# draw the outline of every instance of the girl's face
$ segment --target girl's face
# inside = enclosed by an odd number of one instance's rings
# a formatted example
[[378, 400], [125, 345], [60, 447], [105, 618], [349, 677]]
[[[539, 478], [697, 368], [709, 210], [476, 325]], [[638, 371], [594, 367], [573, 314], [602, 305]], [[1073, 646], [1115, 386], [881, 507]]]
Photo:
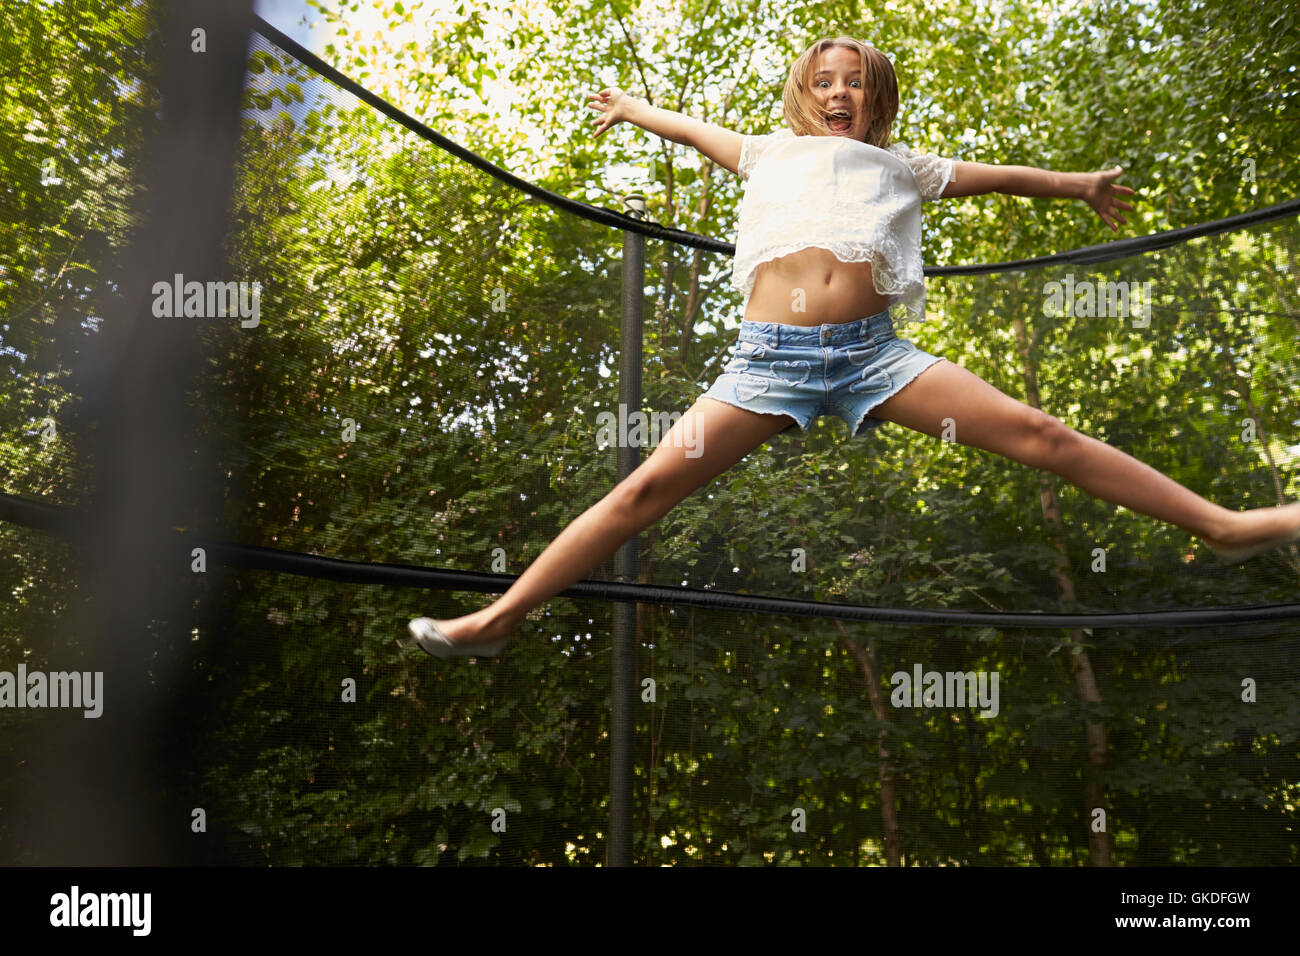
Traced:
[[812, 78], [812, 92], [818, 104], [828, 111], [841, 111], [844, 115], [823, 121], [824, 135], [841, 136], [864, 142], [868, 127], [868, 118], [865, 111], [865, 93], [861, 59], [857, 51], [846, 47], [834, 46], [824, 51], [820, 56]]

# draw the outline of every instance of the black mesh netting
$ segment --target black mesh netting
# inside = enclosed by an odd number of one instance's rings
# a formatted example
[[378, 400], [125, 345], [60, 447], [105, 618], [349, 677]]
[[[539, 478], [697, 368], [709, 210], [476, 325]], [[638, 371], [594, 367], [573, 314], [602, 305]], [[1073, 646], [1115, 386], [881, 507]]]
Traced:
[[[404, 129], [259, 36], [252, 43], [229, 254], [230, 280], [259, 283], [256, 317], [203, 318], [205, 366], [191, 393], [225, 488], [221, 527], [189, 527], [172, 585], [194, 595], [194, 618], [157, 622], [160, 646], [188, 641], [197, 663], [189, 755], [172, 767], [179, 805], [208, 808], [207, 861], [255, 863], [603, 862], [608, 823], [610, 603], [560, 596], [531, 613], [501, 660], [437, 662], [393, 645], [413, 615], [447, 618], [483, 605], [485, 594], [220, 567], [195, 575], [189, 547], [219, 540], [368, 563], [518, 575], [566, 525], [616, 484], [616, 449], [602, 442], [603, 412], [619, 420], [620, 231], [553, 208]], [[884, 863], [890, 845], [905, 863], [1074, 864], [1088, 862], [1100, 805], [1117, 863], [1296, 864], [1300, 627], [1294, 620], [1178, 628], [920, 627], [642, 604], [639, 610], [633, 835], [638, 862]], [[1091, 497], [1059, 479], [974, 449], [889, 425], [854, 443], [835, 419], [819, 419], [810, 436], [778, 435], [640, 535], [640, 583], [882, 607], [1021, 612], [1175, 611], [1295, 602], [1300, 560], [1295, 548], [1226, 567], [1186, 532]], [[1300, 444], [1295, 215], [1118, 258], [931, 278], [929, 324], [899, 333], [1235, 511], [1294, 500]], [[87, 500], [75, 435], [56, 427], [78, 396], [57, 373], [61, 351], [93, 338], [103, 289], [88, 275], [36, 324], [17, 311], [28, 287], [6, 286], [4, 493], [75, 510]], [[667, 416], [685, 411], [719, 372], [740, 317], [726, 254], [647, 239], [642, 410]], [[0, 669], [75, 669], [85, 648], [56, 624], [78, 598], [75, 554], [56, 534], [2, 522], [4, 596]], [[897, 697], [891, 677], [972, 672], [991, 696], [973, 708]], [[10, 857], [40, 863], [41, 836], [3, 832]], [[1132, 307], [1087, 306], [1087, 290], [1122, 289]], [[7, 740], [44, 714], [0, 709]], [[614, 582], [612, 559], [587, 577]], [[109, 191], [79, 197], [109, 210]], [[31, 784], [12, 764], [7, 786]]]

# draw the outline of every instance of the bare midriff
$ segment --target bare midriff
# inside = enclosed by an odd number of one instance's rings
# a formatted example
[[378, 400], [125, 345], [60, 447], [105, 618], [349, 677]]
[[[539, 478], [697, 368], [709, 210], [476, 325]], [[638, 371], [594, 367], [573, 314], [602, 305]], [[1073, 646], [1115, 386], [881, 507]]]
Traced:
[[754, 286], [744, 316], [747, 321], [805, 326], [847, 322], [875, 315], [888, 308], [888, 299], [877, 292], [874, 285], [872, 268], [869, 262], [844, 263], [828, 250], [810, 247], [789, 255], [762, 263], [756, 271]]

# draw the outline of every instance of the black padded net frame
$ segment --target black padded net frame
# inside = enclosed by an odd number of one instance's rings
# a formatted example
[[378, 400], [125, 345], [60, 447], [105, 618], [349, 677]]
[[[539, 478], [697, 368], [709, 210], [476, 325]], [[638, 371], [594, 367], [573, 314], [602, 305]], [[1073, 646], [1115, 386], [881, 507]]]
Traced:
[[[221, 513], [175, 517], [176, 551], [164, 584], [192, 598], [193, 616], [155, 621], [160, 648], [189, 641], [196, 675], [184, 757], [167, 769], [176, 806], [205, 806], [210, 827], [199, 860], [256, 864], [602, 863], [609, 840], [609, 647], [614, 601], [637, 601], [631, 842], [635, 863], [978, 864], [1182, 863], [1294, 865], [1300, 557], [1294, 549], [1226, 568], [1186, 535], [1000, 458], [889, 426], [852, 445], [834, 420], [820, 420], [810, 437], [778, 436], [639, 537], [638, 581], [619, 582], [612, 560], [528, 617], [503, 660], [440, 664], [393, 646], [409, 617], [463, 614], [506, 586], [558, 532], [618, 481], [617, 450], [598, 441], [602, 412], [618, 412], [622, 230], [647, 236], [643, 410], [670, 414], [688, 408], [717, 373], [738, 320], [736, 298], [716, 281], [700, 303], [689, 348], [680, 348], [661, 306], [667, 264], [724, 277], [731, 247], [526, 188], [359, 90], [264, 23], [249, 50], [226, 276], [260, 286], [256, 325], [232, 317], [199, 319], [204, 361], [191, 393], [198, 441], [219, 465]], [[1045, 409], [1237, 510], [1297, 497], [1296, 202], [1247, 217], [1031, 262], [929, 270], [932, 324], [902, 333], [1019, 397], [1031, 377]], [[79, 403], [42, 364], [60, 337], [92, 336], [105, 289], [64, 296], [7, 385], [31, 403], [6, 418], [3, 659], [53, 671], [79, 666], [76, 636], [43, 641], [79, 599], [76, 550], [66, 540], [93, 502], [74, 427], [42, 440], [43, 411]], [[999, 700], [982, 708], [895, 704], [889, 678], [924, 673], [998, 675]], [[1143, 294], [1141, 314], [1044, 314], [1049, 284]], [[4, 833], [9, 856], [43, 863], [41, 834]], [[1080, 347], [1096, 357], [1086, 394], [1070, 378]], [[0, 716], [16, 732], [46, 714], [4, 709]]]

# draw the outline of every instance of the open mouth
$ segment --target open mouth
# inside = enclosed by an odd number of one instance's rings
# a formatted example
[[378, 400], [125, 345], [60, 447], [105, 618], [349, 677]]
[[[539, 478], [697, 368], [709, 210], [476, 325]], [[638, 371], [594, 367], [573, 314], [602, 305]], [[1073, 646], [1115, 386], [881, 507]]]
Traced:
[[826, 120], [826, 123], [829, 129], [835, 132], [846, 132], [851, 128], [852, 122], [852, 116], [847, 110], [835, 110], [830, 112]]

